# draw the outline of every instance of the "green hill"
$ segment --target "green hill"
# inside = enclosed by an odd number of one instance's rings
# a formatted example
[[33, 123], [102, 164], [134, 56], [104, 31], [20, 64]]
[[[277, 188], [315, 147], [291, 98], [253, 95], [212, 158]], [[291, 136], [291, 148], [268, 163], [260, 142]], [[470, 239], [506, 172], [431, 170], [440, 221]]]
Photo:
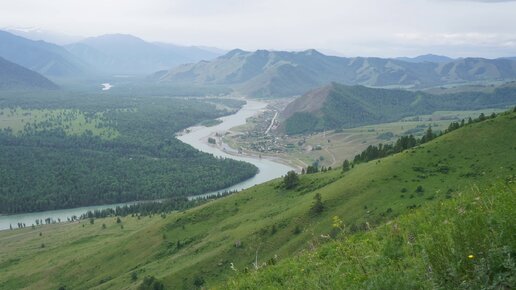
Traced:
[[[289, 276], [287, 263], [294, 263], [296, 271], [301, 262], [286, 260], [306, 249], [319, 249], [320, 257], [339, 257], [340, 252], [332, 253], [332, 245], [321, 246], [334, 232], [333, 217], [337, 216], [358, 239], [364, 236], [369, 238], [363, 249], [371, 251], [378, 242], [382, 247], [389, 241], [376, 241], [383, 236], [381, 226], [377, 235], [367, 230], [396, 218], [411, 220], [402, 216], [407, 214], [418, 215], [424, 213], [417, 209], [428, 204], [437, 206], [450, 199], [460, 203], [461, 193], [476, 185], [483, 186], [513, 175], [516, 165], [516, 136], [514, 132], [516, 113], [508, 113], [498, 117], [463, 127], [425, 144], [385, 158], [358, 165], [344, 174], [340, 169], [326, 172], [301, 176], [299, 185], [289, 190], [283, 188], [281, 180], [275, 180], [183, 212], [169, 214], [164, 217], [122, 217], [122, 229], [115, 218], [97, 219], [92, 225], [87, 221], [18, 230], [0, 232], [0, 289], [34, 288], [43, 289], [55, 289], [62, 286], [72, 289], [137, 289], [145, 276], [154, 276], [169, 289], [192, 289], [202, 285], [211, 288], [225, 285], [227, 279], [236, 276], [233, 268], [241, 272], [252, 271], [255, 260], [260, 265], [266, 262], [280, 261], [279, 272]], [[253, 288], [272, 276], [265, 274], [256, 278], [244, 277], [229, 286], [248, 285]], [[376, 261], [385, 256], [387, 262], [399, 256], [396, 243], [388, 244], [390, 248], [371, 258]], [[505, 223], [505, 211], [500, 211], [500, 220], [494, 212], [489, 223], [511, 230]], [[321, 195], [324, 209], [320, 214], [311, 211], [316, 193]], [[292, 284], [282, 275], [278, 282], [310, 289], [311, 284]], [[305, 269], [330, 269], [308, 261]], [[267, 280], [263, 287], [284, 288], [280, 284]], [[346, 284], [327, 284], [319, 284], [324, 288], [340, 288]], [[510, 194], [504, 203], [511, 209], [515, 197]], [[468, 236], [471, 243], [476, 243], [476, 236]], [[366, 280], [368, 276], [361, 275], [357, 283]], [[413, 227], [402, 231], [419, 227], [415, 218]], [[458, 220], [450, 214], [450, 223]], [[325, 277], [331, 278], [333, 273], [325, 272]], [[461, 259], [457, 264], [459, 269], [463, 268]], [[352, 256], [364, 258], [363, 253]], [[514, 264], [514, 260], [508, 260], [509, 266]], [[412, 269], [415, 276], [420, 269]], [[502, 269], [495, 273], [507, 273]], [[294, 278], [300, 274], [292, 272]], [[509, 247], [505, 251], [515, 251]]]
[[280, 261], [277, 266], [275, 259], [268, 265], [263, 264], [261, 270], [239, 275], [227, 283], [226, 288], [235, 289], [513, 289], [516, 285], [516, 272], [514, 252], [516, 245], [515, 233], [516, 205], [516, 180], [514, 176], [504, 184], [486, 188], [466, 190], [458, 199], [441, 202], [395, 219], [391, 222], [376, 229], [362, 233], [352, 235], [347, 227], [336, 216], [333, 229], [338, 236], [314, 251], [307, 250], [297, 257]]
[[340, 128], [350, 128], [365, 125], [396, 121], [405, 117], [432, 113], [441, 110], [473, 110], [497, 107], [504, 107], [516, 104], [516, 88], [512, 86], [502, 86], [489, 93], [477, 92], [468, 92], [434, 95], [422, 92], [393, 89], [386, 89], [370, 88], [362, 86], [349, 86], [333, 83], [327, 86], [314, 90], [298, 98], [286, 107], [279, 117], [283, 120], [283, 126], [287, 134], [296, 134]]
[[237, 49], [210, 61], [203, 61], [192, 64], [188, 64], [173, 68], [166, 74], [160, 74], [156, 79], [161, 82], [186, 85], [223, 85], [228, 86], [243, 94], [256, 97], [278, 97], [300, 95], [307, 91], [332, 82], [337, 82], [349, 85], [362, 85], [378, 87], [394, 86], [399, 87], [423, 87], [470, 82], [485, 82], [516, 79], [516, 61], [505, 59], [494, 59], [470, 58], [451, 60], [444, 62], [419, 62], [369, 57], [348, 58], [325, 55], [313, 49], [299, 52], [274, 51], [260, 50], [249, 52]]
[[0, 90], [4, 90], [33, 89], [57, 89], [58, 86], [43, 76], [35, 72], [18, 65], [14, 63], [8, 61], [0, 57]]

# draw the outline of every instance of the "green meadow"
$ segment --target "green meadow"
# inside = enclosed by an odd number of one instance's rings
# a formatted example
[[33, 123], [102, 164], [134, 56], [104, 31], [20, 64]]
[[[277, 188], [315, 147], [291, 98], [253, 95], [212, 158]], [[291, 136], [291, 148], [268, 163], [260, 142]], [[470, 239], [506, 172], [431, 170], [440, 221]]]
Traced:
[[68, 135], [81, 135], [86, 133], [90, 133], [94, 136], [98, 136], [104, 139], [113, 139], [119, 136], [119, 132], [111, 126], [108, 120], [104, 117], [102, 112], [92, 113], [85, 113], [76, 109], [25, 109], [18, 107], [13, 108], [0, 108], [0, 130], [4, 129], [11, 130], [14, 135], [19, 135], [26, 131], [41, 131], [45, 130], [62, 129]]

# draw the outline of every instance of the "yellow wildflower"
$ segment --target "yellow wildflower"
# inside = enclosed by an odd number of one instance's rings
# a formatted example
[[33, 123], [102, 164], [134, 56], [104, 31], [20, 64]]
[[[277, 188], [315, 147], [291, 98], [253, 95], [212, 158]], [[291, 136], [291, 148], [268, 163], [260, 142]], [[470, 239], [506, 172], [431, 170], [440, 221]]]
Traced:
[[469, 257], [467, 258], [471, 259], [475, 258], [474, 255], [471, 254], [467, 256]]

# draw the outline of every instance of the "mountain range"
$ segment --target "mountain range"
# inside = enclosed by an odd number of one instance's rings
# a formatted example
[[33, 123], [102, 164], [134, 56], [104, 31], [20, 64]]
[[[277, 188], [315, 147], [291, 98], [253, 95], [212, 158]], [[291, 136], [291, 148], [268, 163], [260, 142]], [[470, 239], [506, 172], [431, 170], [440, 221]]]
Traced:
[[48, 77], [76, 77], [85, 75], [88, 71], [87, 65], [62, 47], [54, 44], [43, 41], [37, 41], [31, 40], [0, 30], [0, 56], [7, 60], [44, 75]]
[[429, 114], [441, 110], [475, 110], [485, 108], [502, 107], [516, 104], [516, 87], [512, 84], [503, 85], [495, 89], [492, 93], [476, 92], [469, 92], [435, 95], [417, 91], [411, 91], [396, 89], [371, 88], [362, 86], [348, 86], [336, 83], [313, 90], [296, 99], [283, 110], [280, 115], [281, 126], [287, 134], [307, 133], [331, 129], [356, 127], [364, 125], [396, 121], [408, 116]]
[[425, 62], [442, 63], [449, 62], [453, 60], [452, 58], [446, 56], [430, 54], [425, 54], [427, 55], [421, 55], [416, 57], [410, 58], [412, 57], [399, 57], [395, 59], [400, 60], [408, 62], [419, 63]]
[[[33, 40], [5, 31], [0, 31], [0, 57], [51, 78], [84, 78], [94, 76], [103, 76], [111, 74], [130, 74], [145, 75], [182, 64], [212, 59], [224, 53], [224, 51], [209, 47], [181, 46], [164, 43], [151, 43], [130, 35], [115, 34], [89, 38], [64, 46], [58, 45], [41, 40]], [[34, 38], [38, 35], [32, 32], [27, 34]], [[17, 34], [23, 34], [18, 31]]]
[[447, 62], [409, 61], [371, 57], [362, 57], [348, 58], [325, 55], [315, 50], [308, 50], [300, 52], [271, 51], [261, 50], [250, 52], [236, 49], [211, 61], [203, 61], [193, 64], [186, 64], [155, 75], [155, 80], [159, 82], [166, 82], [187, 85], [226, 85], [243, 94], [255, 97], [279, 97], [299, 95], [307, 91], [334, 81], [349, 85], [362, 85], [378, 87], [412, 87], [416, 88], [477, 81], [481, 82], [512, 79], [516, 78], [516, 61], [505, 59], [466, 58], [447, 61]]
[[131, 35], [121, 34], [112, 34], [89, 38], [73, 44], [67, 45], [66, 49], [74, 55], [98, 71], [109, 73], [122, 74], [149, 74], [153, 72], [170, 68], [182, 64], [204, 60], [210, 60], [222, 54], [224, 52], [212, 48], [180, 46], [166, 43], [150, 43]]
[[58, 86], [43, 76], [35, 72], [16, 64], [6, 60], [0, 57], [0, 90], [25, 89], [57, 89]]

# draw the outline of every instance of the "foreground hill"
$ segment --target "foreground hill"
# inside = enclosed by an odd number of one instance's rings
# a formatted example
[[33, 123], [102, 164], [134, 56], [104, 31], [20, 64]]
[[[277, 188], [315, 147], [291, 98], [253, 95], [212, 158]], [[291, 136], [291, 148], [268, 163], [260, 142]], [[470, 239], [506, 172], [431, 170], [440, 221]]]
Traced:
[[18, 65], [14, 63], [8, 61], [0, 57], [0, 90], [21, 89], [57, 89], [58, 86], [43, 76], [35, 72]]
[[[293, 255], [304, 249], [315, 249], [327, 239], [327, 235], [334, 232], [334, 215], [353, 233], [360, 234], [376, 225], [413, 211], [427, 204], [437, 204], [448, 199], [459, 198], [461, 192], [475, 185], [482, 186], [514, 174], [516, 161], [514, 128], [516, 124], [516, 113], [509, 113], [493, 119], [465, 126], [425, 144], [379, 160], [358, 165], [344, 174], [339, 170], [301, 176], [299, 185], [289, 190], [285, 189], [281, 180], [272, 181], [186, 211], [159, 216], [123, 217], [118, 224], [115, 217], [82, 222], [0, 232], [0, 276], [0, 289], [36, 288], [41, 289], [55, 289], [61, 287], [76, 289], [137, 289], [145, 276], [153, 276], [164, 284], [167, 289], [191, 289], [203, 286], [212, 287], [223, 285], [227, 278], [235, 276], [235, 271], [253, 271], [253, 264], [275, 263]], [[312, 211], [315, 193], [320, 193], [323, 205], [322, 213]], [[389, 259], [396, 258], [398, 244], [392, 244], [390, 250], [378, 253]], [[332, 258], [341, 254], [330, 251], [321, 254]], [[462, 239], [477, 242], [476, 235]], [[269, 281], [273, 287], [282, 287]], [[228, 287], [238, 287], [238, 283]]]
[[202, 61], [198, 63], [185, 65], [172, 69], [167, 73], [156, 74], [157, 81], [193, 85], [224, 85], [229, 86], [242, 93], [257, 97], [277, 97], [298, 95], [317, 87], [334, 81], [349, 85], [386, 86], [422, 87], [476, 81], [490, 81], [516, 78], [516, 61], [505, 59], [497, 59], [493, 60], [478, 58], [469, 58], [453, 60], [446, 62], [410, 62], [394, 59], [387, 59], [368, 57], [348, 58], [324, 55], [315, 50], [310, 50], [299, 52], [271, 51], [259, 50], [252, 53], [236, 49], [212, 61]]
[[516, 259], [512, 254], [516, 248], [515, 232], [516, 202], [514, 195], [516, 188], [514, 176], [490, 188], [488, 187], [466, 189], [458, 199], [444, 201], [437, 205], [426, 206], [421, 209], [402, 216], [378, 228], [368, 232], [352, 235], [346, 225], [335, 218], [333, 228], [336, 238], [314, 251], [308, 250], [296, 257], [280, 261], [278, 265], [274, 263], [262, 264], [260, 270], [247, 273], [240, 272], [239, 276], [227, 283], [226, 288], [235, 289], [513, 289], [516, 285], [516, 269], [514, 265]]
[[221, 54], [212, 50], [195, 47], [190, 47], [161, 43], [150, 43], [131, 35], [117, 34], [112, 34], [89, 38], [79, 42], [65, 46], [70, 52], [99, 71], [110, 73], [127, 74], [148, 74], [160, 70], [168, 69], [181, 64], [213, 59]]
[[63, 48], [57, 45], [41, 41], [33, 41], [4, 31], [0, 31], [0, 57], [49, 77], [71, 77], [84, 76], [89, 70], [87, 66]]
[[405, 117], [432, 113], [441, 110], [474, 110], [486, 108], [503, 107], [516, 104], [516, 87], [508, 85], [500, 87], [489, 93], [473, 92], [434, 95], [422, 92], [391, 89], [370, 88], [362, 86], [348, 86], [335, 83], [328, 85], [310, 92], [298, 98], [288, 105], [280, 115], [286, 134], [297, 134], [339, 128], [350, 128], [364, 125], [388, 122], [399, 120]]

